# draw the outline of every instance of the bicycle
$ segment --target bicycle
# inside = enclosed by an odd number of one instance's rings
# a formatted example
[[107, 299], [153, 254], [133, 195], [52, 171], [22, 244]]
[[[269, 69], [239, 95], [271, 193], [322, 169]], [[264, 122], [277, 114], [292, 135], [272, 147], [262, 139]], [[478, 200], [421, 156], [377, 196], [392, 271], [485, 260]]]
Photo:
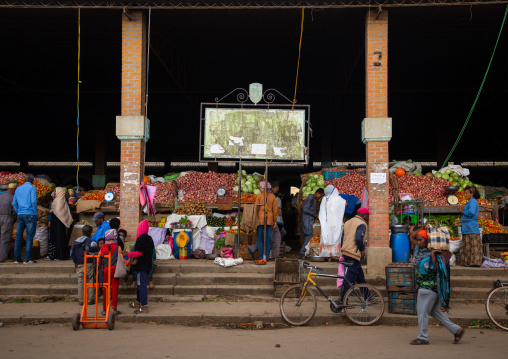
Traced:
[[[281, 315], [286, 322], [294, 326], [301, 326], [310, 322], [313, 318], [317, 310], [317, 300], [315, 295], [309, 287], [311, 283], [330, 303], [330, 309], [335, 313], [340, 313], [343, 309], [345, 314], [351, 322], [361, 326], [367, 326], [375, 323], [383, 316], [385, 305], [384, 298], [378, 289], [368, 284], [357, 284], [353, 285], [345, 276], [335, 275], [322, 274], [318, 271], [324, 271], [322, 268], [311, 266], [306, 262], [302, 262], [301, 266], [305, 269], [309, 270], [306, 281], [303, 283], [292, 285], [284, 292], [281, 298], [280, 307]], [[340, 301], [341, 296], [335, 301], [325, 293], [315, 282], [312, 278], [313, 276], [343, 279], [349, 283], [350, 289], [345, 293], [343, 303]], [[339, 264], [343, 264], [346, 268], [352, 266], [353, 262], [339, 262]], [[340, 294], [343, 288], [341, 285]]]
[[508, 331], [508, 283], [497, 281], [493, 283], [493, 288], [487, 293], [485, 301], [485, 305], [487, 314], [493, 323], [500, 328]]

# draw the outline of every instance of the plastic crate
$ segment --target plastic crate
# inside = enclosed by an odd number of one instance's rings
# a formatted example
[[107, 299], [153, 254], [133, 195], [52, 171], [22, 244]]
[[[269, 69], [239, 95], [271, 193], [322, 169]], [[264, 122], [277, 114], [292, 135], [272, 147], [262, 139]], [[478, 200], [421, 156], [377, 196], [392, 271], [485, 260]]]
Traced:
[[389, 304], [388, 308], [390, 313], [396, 314], [417, 315], [416, 304], [416, 297], [417, 297], [415, 292], [389, 292]]
[[323, 171], [323, 176], [325, 180], [332, 180], [338, 178], [340, 178], [346, 176], [347, 172], [348, 171]]
[[415, 270], [414, 266], [410, 263], [392, 263], [386, 267], [386, 288], [388, 292], [416, 292], [416, 281]]
[[508, 234], [498, 234], [492, 233], [490, 234], [484, 234], [483, 237], [483, 243], [508, 243]]

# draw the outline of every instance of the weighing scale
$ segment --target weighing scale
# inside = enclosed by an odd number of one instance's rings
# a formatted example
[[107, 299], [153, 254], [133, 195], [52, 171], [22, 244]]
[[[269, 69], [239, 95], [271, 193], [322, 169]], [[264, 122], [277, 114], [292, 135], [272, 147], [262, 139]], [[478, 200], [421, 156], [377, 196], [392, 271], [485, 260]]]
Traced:
[[459, 201], [457, 196], [455, 194], [459, 189], [461, 187], [457, 186], [445, 186], [444, 189], [448, 192], [447, 201], [449, 205], [454, 206], [458, 205]]
[[109, 192], [105, 194], [105, 201], [110, 202], [114, 199], [114, 195], [113, 192]]
[[224, 187], [220, 187], [217, 191], [217, 196], [220, 197], [224, 197], [226, 193], [225, 189]]

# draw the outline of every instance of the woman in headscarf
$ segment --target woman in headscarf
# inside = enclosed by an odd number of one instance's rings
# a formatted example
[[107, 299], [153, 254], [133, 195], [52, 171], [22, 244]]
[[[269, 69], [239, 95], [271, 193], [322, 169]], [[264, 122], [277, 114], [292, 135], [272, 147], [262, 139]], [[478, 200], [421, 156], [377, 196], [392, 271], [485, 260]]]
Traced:
[[428, 320], [430, 315], [443, 324], [454, 336], [453, 344], [458, 344], [463, 336], [465, 330], [451, 321], [445, 314], [440, 311], [440, 306], [446, 306], [446, 299], [449, 295], [449, 289], [447, 285], [446, 272], [444, 261], [441, 251], [428, 249], [428, 235], [426, 230], [421, 228], [415, 228], [414, 232], [411, 234], [410, 239], [415, 248], [414, 253], [414, 261], [418, 291], [417, 298], [417, 311], [419, 327], [419, 333], [418, 337], [410, 342], [411, 345], [425, 345], [429, 344], [428, 331]]
[[[257, 239], [257, 247], [259, 251], [259, 260], [255, 261], [255, 264], [266, 264], [266, 262], [269, 258], [270, 254], [272, 229], [277, 226], [277, 203], [275, 195], [271, 191], [271, 184], [267, 182], [266, 197], [266, 205], [265, 202], [265, 183], [263, 180], [260, 184], [261, 193], [257, 195], [255, 202], [257, 208], [258, 216]], [[264, 225], [266, 222], [266, 248], [263, 244], [264, 234]], [[263, 259], [264, 254], [266, 259]]]
[[[113, 309], [113, 313], [115, 316], [121, 314], [121, 312], [117, 310], [118, 297], [118, 293], [120, 278], [115, 278], [115, 274], [118, 257], [119, 255], [127, 266], [132, 264], [134, 262], [125, 261], [123, 258], [123, 254], [121, 248], [117, 243], [118, 235], [115, 229], [108, 229], [105, 234], [105, 243], [100, 250], [100, 255], [111, 255], [111, 266], [108, 265], [107, 261], [104, 265], [104, 271], [103, 280], [105, 284], [109, 282], [109, 275], [111, 278], [111, 306]], [[103, 295], [103, 310], [102, 315], [106, 315], [106, 295]]]
[[134, 314], [145, 314], [149, 312], [148, 308], [147, 291], [147, 280], [149, 273], [152, 268], [152, 256], [154, 249], [153, 239], [148, 234], [149, 227], [148, 222], [145, 220], [138, 225], [137, 238], [133, 251], [128, 255], [136, 256], [132, 268], [134, 273], [136, 273], [137, 291], [137, 297], [136, 301], [130, 304], [130, 308], [135, 308]]
[[325, 197], [322, 199], [319, 214], [319, 218], [321, 229], [320, 242], [320, 256], [328, 257], [340, 255], [340, 249], [343, 226], [343, 219], [346, 206], [346, 202], [341, 196], [340, 198], [338, 189], [331, 185], [329, 185], [324, 189]]
[[66, 190], [60, 186], [55, 189], [53, 201], [51, 207], [51, 221], [50, 225], [49, 248], [47, 259], [52, 260], [57, 259], [62, 260], [66, 260], [70, 259], [69, 242], [69, 238], [66, 231], [71, 227], [73, 220], [66, 198]]

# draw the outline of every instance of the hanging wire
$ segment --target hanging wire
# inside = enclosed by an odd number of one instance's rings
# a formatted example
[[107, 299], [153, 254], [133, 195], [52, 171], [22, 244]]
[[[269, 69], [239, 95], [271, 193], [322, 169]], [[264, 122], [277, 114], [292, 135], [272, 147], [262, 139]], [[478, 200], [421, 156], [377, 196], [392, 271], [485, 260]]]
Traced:
[[299, 50], [298, 59], [296, 76], [295, 87], [294, 97], [292, 109], [294, 108], [294, 104], [296, 103], [297, 83], [298, 83], [299, 69], [301, 53], [301, 48], [303, 33], [304, 17], [304, 13], [305, 7], [302, 7], [301, 29], [301, 31], [299, 45]]
[[150, 41], [151, 37], [150, 33], [151, 29], [151, 6], [149, 9], [148, 31], [147, 62], [146, 78], [145, 99], [145, 117], [148, 118], [148, 99], [149, 75], [150, 55]]
[[[478, 100], [481, 94], [492, 64], [497, 48], [504, 26], [508, 13], [508, 5], [507, 5], [498, 35], [496, 41], [495, 45], [482, 81], [479, 89], [464, 124], [454, 144], [447, 157], [438, 171], [438, 172], [445, 167], [454, 152], [462, 137], [469, 122], [475, 108]], [[431, 183], [427, 187], [420, 195], [418, 199], [428, 190], [436, 178], [434, 177]]]
[[80, 20], [80, 7], [78, 10], [78, 46], [77, 79], [77, 122], [76, 145], [77, 166], [76, 177], [76, 181], [79, 192], [79, 172], [80, 166], [79, 168], [80, 155], [79, 146], [80, 124], [80, 82], [81, 84], [80, 77]]

